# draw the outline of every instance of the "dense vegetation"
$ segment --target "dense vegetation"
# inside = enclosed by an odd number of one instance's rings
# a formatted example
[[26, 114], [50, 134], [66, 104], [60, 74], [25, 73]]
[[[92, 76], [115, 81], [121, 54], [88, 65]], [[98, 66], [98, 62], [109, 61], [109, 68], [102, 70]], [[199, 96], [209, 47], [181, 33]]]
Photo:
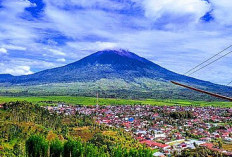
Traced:
[[194, 117], [192, 113], [189, 111], [180, 111], [178, 112], [172, 112], [168, 115], [171, 117], [175, 119], [192, 119]]
[[[135, 99], [145, 99], [149, 98], [156, 99], [181, 99], [211, 101], [215, 101], [220, 100], [213, 97], [197, 92], [179, 87], [168, 82], [161, 82], [154, 80], [146, 78], [136, 79], [135, 82], [127, 81], [120, 79], [101, 79], [95, 82], [83, 82], [61, 83], [56, 83], [33, 85], [16, 85], [10, 86], [6, 85], [6, 86], [0, 84], [0, 95], [5, 96], [63, 96], [61, 95], [78, 96], [91, 97], [96, 96], [97, 91], [100, 97], [112, 98]], [[229, 92], [225, 93], [224, 91], [223, 96], [229, 94]], [[221, 92], [214, 90], [217, 94]], [[214, 91], [209, 89], [208, 90], [213, 92]]]
[[93, 119], [87, 116], [82, 116], [78, 115], [70, 116], [58, 115], [54, 113], [50, 113], [41, 106], [26, 102], [11, 102], [4, 105], [3, 109], [0, 109], [0, 156], [8, 156], [6, 157], [20, 156], [37, 157], [48, 156], [52, 157], [59, 156], [65, 157], [70, 155], [75, 156], [107, 157], [111, 156], [116, 157], [126, 156], [141, 157], [148, 157], [152, 156], [152, 151], [144, 147], [131, 137], [131, 134], [120, 129], [107, 127], [108, 126], [96, 124]]
[[152, 152], [148, 149], [132, 149], [132, 148], [128, 150], [124, 148], [118, 147], [114, 147], [109, 150], [108, 150], [103, 146], [97, 146], [91, 143], [84, 143], [80, 141], [82, 140], [77, 140], [69, 139], [64, 142], [57, 139], [53, 140], [49, 143], [45, 138], [41, 137], [43, 136], [33, 135], [26, 141], [26, 152], [27, 156], [32, 157], [48, 156], [53, 157], [71, 157], [69, 156], [76, 157], [110, 157], [108, 156], [115, 157], [150, 157], [152, 156]]

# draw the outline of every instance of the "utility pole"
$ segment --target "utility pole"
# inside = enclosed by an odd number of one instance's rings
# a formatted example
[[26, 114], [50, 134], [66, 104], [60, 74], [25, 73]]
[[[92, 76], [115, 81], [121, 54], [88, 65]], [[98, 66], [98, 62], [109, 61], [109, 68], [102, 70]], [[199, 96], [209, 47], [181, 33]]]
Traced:
[[96, 95], [97, 100], [97, 104], [98, 106], [99, 98], [98, 91]]

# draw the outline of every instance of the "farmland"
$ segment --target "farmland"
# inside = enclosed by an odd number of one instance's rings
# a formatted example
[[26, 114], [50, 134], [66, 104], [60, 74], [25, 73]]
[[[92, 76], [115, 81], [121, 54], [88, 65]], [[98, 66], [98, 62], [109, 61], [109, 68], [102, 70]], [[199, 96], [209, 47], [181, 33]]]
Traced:
[[[194, 101], [190, 100], [172, 99], [142, 99], [138, 100], [132, 99], [121, 99], [103, 98], [99, 98], [98, 104], [101, 105], [110, 105], [108, 104], [115, 105], [133, 105], [137, 104], [138, 105], [146, 105], [167, 106], [179, 105], [184, 106], [192, 106], [190, 105], [196, 106], [200, 106], [225, 107], [232, 107], [232, 102], [213, 101], [209, 102], [205, 101]], [[41, 105], [42, 106], [52, 105], [56, 105], [57, 103], [61, 102], [73, 105], [96, 105], [98, 100], [94, 97], [85, 97], [65, 96], [48, 96], [28, 97], [9, 97], [1, 96], [0, 99], [0, 103], [15, 101], [26, 101]]]

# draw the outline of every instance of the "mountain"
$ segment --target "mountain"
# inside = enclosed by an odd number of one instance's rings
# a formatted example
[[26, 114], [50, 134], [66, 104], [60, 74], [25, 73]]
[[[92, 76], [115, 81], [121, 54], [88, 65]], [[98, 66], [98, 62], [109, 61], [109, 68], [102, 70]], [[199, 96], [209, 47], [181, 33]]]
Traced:
[[[34, 74], [14, 77], [10, 76], [6, 78], [0, 76], [0, 84], [11, 84], [11, 88], [17, 85], [17, 87], [22, 86], [27, 90], [38, 89], [43, 94], [40, 90], [50, 91], [50, 94], [58, 94], [93, 95], [98, 89], [105, 95], [123, 95], [124, 98], [128, 94], [136, 95], [136, 97], [163, 97], [168, 98], [173, 96], [177, 98], [190, 97], [194, 94], [199, 96], [196, 97], [200, 97], [203, 95], [175, 86], [170, 83], [171, 80], [180, 82], [211, 91], [228, 95], [232, 94], [232, 88], [215, 84], [178, 74], [168, 70], [154, 63], [131, 52], [124, 50], [103, 50], [105, 51], [100, 51], [86, 57], [76, 62], [57, 68], [45, 70]], [[74, 92], [70, 90], [76, 90]]]
[[10, 79], [14, 77], [13, 75], [7, 74], [0, 74], [0, 82], [1, 80], [4, 81], [7, 79]]

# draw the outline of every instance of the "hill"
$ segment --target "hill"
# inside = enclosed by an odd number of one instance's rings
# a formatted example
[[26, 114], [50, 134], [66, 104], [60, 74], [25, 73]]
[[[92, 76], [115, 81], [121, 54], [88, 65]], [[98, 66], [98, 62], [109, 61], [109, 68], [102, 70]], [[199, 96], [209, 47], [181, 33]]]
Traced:
[[196, 93], [171, 84], [171, 80], [180, 82], [194, 86], [199, 88], [226, 95], [232, 95], [232, 88], [220, 85], [214, 84], [210, 82], [200, 80], [175, 73], [164, 68], [154, 63], [131, 52], [124, 50], [103, 50], [105, 51], [100, 51], [86, 57], [76, 62], [57, 68], [45, 70], [34, 74], [14, 77], [12, 76], [5, 78], [0, 76], [0, 83], [3, 85], [7, 85], [7, 90], [0, 91], [2, 94], [11, 93], [11, 89], [15, 91], [19, 91], [24, 93], [46, 95], [78, 95], [91, 96], [95, 95], [97, 90], [99, 91], [102, 96], [113, 97], [151, 98], [192, 98], [190, 97], [201, 98], [203, 94]]

